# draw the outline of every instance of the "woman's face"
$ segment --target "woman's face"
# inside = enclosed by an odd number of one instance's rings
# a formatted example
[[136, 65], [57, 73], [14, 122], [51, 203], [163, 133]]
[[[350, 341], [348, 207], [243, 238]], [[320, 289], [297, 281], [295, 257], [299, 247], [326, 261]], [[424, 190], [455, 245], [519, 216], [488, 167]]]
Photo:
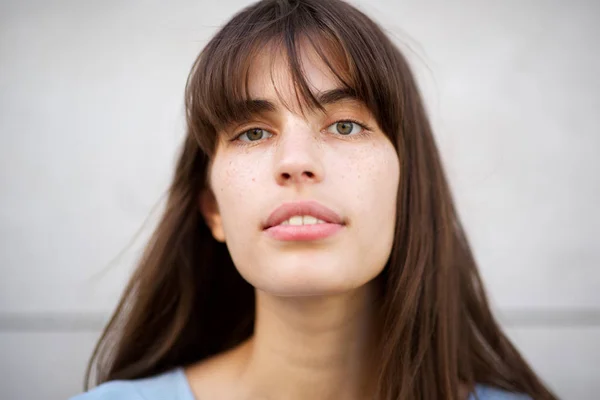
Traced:
[[203, 213], [216, 239], [226, 242], [234, 263], [243, 277], [257, 289], [276, 295], [290, 296], [335, 294], [357, 288], [367, 283], [380, 273], [388, 260], [393, 241], [400, 170], [397, 153], [366, 107], [358, 101], [333, 92], [341, 87], [323, 62], [310, 51], [304, 51], [301, 59], [307, 80], [317, 99], [328, 93], [330, 98], [322, 98], [326, 111], [300, 109], [285, 57], [274, 58], [275, 52], [265, 50], [255, 60], [250, 71], [249, 93], [252, 100], [262, 100], [263, 111], [251, 119], [233, 124], [223, 131], [210, 170], [210, 182], [216, 204], [211, 204], [210, 196], [203, 196], [202, 207]]

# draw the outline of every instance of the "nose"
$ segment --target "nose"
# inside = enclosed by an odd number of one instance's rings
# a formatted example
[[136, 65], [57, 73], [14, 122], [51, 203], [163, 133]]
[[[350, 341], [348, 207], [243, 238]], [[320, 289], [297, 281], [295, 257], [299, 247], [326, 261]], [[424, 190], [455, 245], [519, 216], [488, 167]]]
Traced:
[[275, 156], [275, 179], [279, 185], [286, 185], [316, 183], [322, 181], [324, 177], [324, 170], [322, 156], [322, 147], [320, 141], [320, 133], [314, 132], [307, 124], [299, 123], [291, 126], [285, 131], [281, 135], [278, 141]]

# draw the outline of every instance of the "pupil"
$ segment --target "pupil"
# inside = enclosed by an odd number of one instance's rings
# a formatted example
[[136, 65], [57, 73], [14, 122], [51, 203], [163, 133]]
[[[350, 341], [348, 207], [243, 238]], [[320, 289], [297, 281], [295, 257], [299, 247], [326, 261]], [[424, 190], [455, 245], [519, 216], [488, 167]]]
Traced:
[[337, 129], [340, 134], [344, 134], [345, 135], [349, 134], [352, 130], [352, 123], [350, 122], [339, 122], [337, 125]]
[[261, 138], [262, 136], [262, 129], [253, 129], [249, 131], [247, 135], [250, 140], [257, 140]]

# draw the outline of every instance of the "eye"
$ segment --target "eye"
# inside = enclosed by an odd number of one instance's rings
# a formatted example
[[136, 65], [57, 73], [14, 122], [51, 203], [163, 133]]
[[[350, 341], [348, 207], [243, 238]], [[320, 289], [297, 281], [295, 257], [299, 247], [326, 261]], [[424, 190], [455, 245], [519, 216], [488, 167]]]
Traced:
[[265, 130], [260, 128], [253, 128], [243, 132], [237, 136], [237, 140], [238, 139], [245, 142], [252, 142], [267, 138], [272, 136], [272, 134]]
[[347, 136], [353, 134], [358, 134], [362, 132], [364, 128], [361, 124], [350, 120], [341, 120], [343, 121], [338, 121], [327, 128], [329, 132]]

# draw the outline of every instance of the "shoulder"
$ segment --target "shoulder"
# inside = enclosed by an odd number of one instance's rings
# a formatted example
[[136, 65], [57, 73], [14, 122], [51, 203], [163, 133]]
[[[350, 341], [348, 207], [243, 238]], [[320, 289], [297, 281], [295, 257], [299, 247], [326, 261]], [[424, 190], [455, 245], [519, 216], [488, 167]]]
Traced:
[[520, 393], [516, 393], [507, 391], [497, 388], [490, 386], [480, 384], [475, 386], [474, 392], [469, 396], [468, 400], [533, 400], [528, 395]]
[[131, 380], [119, 380], [106, 382], [87, 392], [73, 397], [69, 400], [173, 400], [194, 400], [183, 371], [179, 368], [158, 375], [146, 378]]
[[87, 392], [83, 393], [71, 398], [70, 400], [146, 400], [138, 393], [136, 385], [133, 381], [111, 381], [100, 385]]

